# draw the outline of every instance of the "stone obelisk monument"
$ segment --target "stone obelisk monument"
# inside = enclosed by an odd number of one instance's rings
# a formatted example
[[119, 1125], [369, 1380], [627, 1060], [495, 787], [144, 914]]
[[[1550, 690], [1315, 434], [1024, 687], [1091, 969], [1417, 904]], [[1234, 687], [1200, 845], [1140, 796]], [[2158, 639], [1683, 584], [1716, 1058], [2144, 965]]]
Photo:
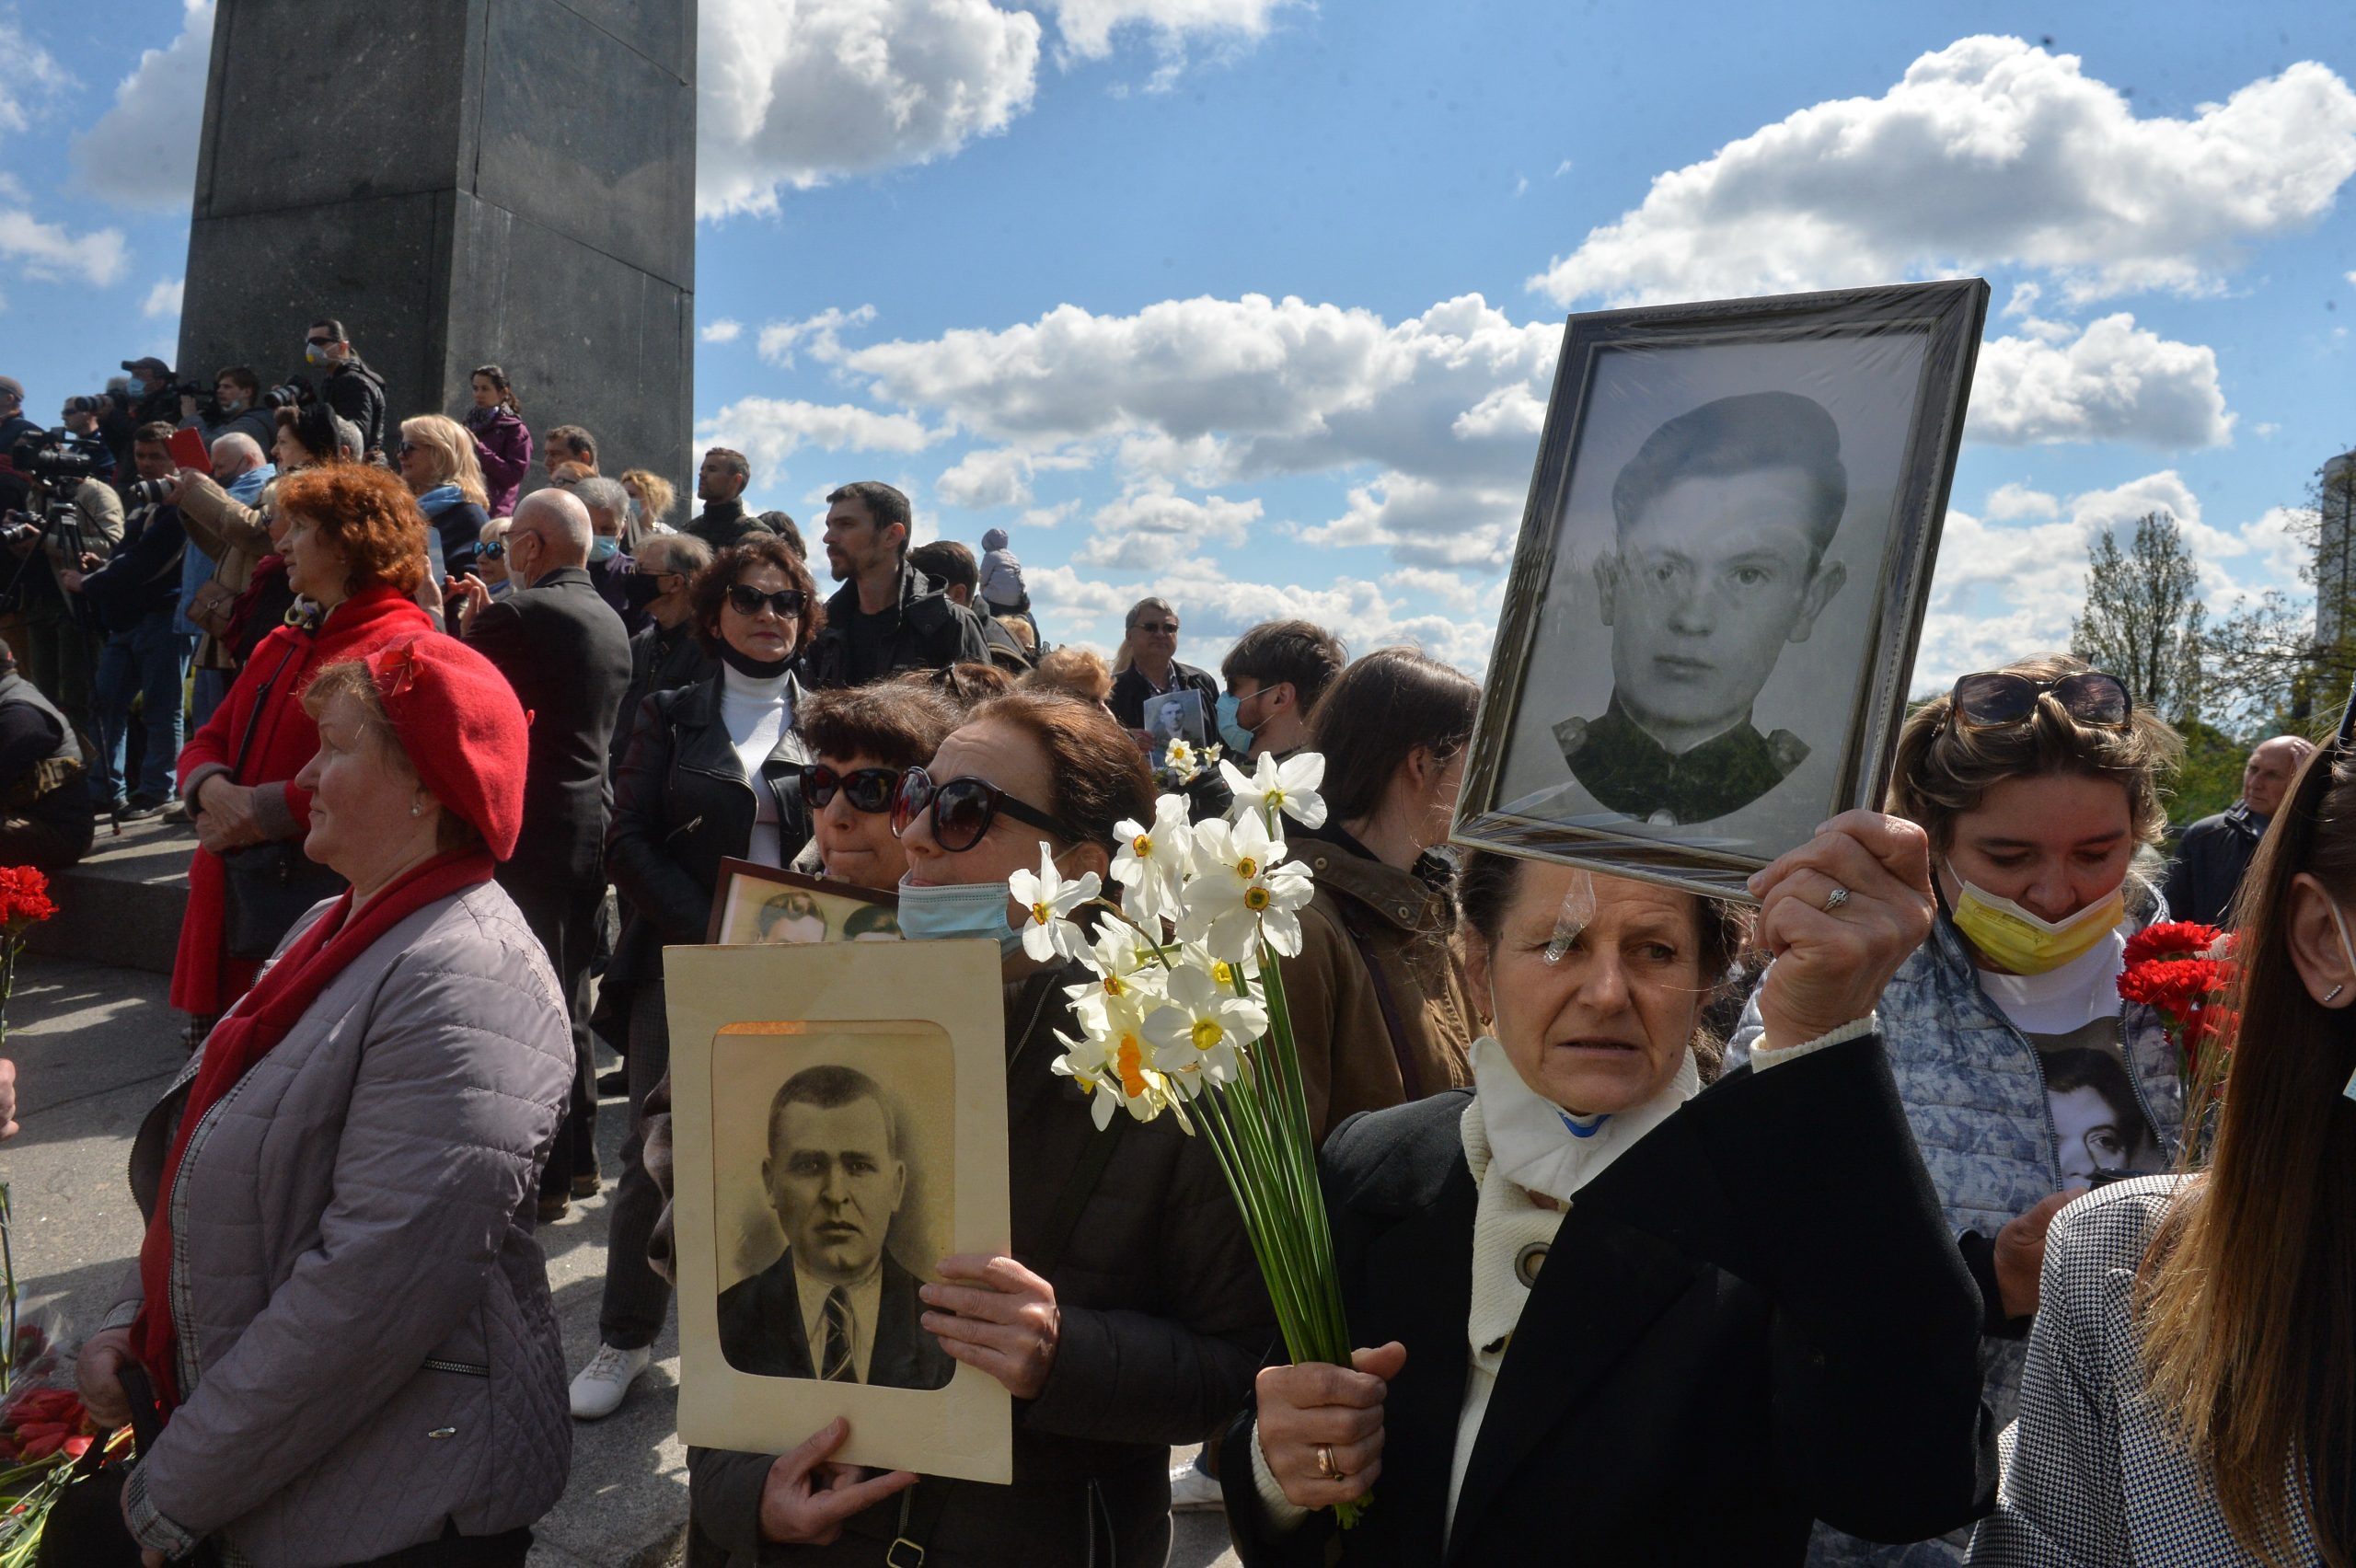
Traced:
[[536, 439], [556, 423], [582, 424], [596, 436], [604, 473], [642, 465], [678, 482], [691, 477], [696, 66], [696, 0], [220, 0], [214, 35], [187, 270], [179, 364], [200, 380], [228, 364], [252, 364], [266, 384], [301, 373], [305, 329], [314, 318], [340, 318], [361, 356], [386, 379], [389, 419], [436, 411], [463, 418], [473, 367], [496, 362], [510, 375]]

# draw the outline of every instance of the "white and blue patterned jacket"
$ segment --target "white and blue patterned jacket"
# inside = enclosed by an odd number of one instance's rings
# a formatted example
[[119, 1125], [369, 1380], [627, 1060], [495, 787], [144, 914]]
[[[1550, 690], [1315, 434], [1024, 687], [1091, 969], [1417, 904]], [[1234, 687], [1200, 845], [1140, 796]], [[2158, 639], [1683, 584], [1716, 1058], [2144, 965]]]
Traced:
[[[1877, 1011], [1880, 1031], [1911, 1126], [1952, 1231], [1993, 1239], [2002, 1226], [2062, 1188], [2058, 1145], [2038, 1050], [1983, 992], [1963, 940], [1943, 912], [1925, 942], [1901, 966], [1883, 992]], [[2183, 1093], [2177, 1051], [2152, 1009], [2121, 1002], [2120, 1040], [2134, 1089], [2169, 1160], [2177, 1155], [2183, 1120]], [[1812, 1568], [1933, 1568], [1963, 1561], [1963, 1536], [1907, 1547], [1877, 1546], [1835, 1536], [1819, 1526], [1809, 1557]], [[2000, 1427], [2016, 1415], [2027, 1339], [1989, 1334], [1981, 1342], [1984, 1395]], [[2131, 933], [2166, 917], [2165, 904], [2151, 885], [2131, 876], [2127, 885]], [[1728, 1069], [1746, 1061], [1761, 1028], [1755, 990], [1726, 1053]]]

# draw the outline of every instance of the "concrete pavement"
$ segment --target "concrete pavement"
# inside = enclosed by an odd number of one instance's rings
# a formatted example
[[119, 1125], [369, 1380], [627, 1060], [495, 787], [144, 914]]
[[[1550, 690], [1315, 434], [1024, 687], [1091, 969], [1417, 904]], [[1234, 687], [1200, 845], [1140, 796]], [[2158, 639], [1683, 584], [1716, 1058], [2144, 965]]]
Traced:
[[[180, 1019], [167, 1009], [167, 977], [146, 971], [29, 954], [20, 967], [6, 1052], [18, 1064], [21, 1134], [0, 1148], [0, 1175], [9, 1182], [16, 1215], [12, 1243], [25, 1315], [52, 1314], [71, 1338], [99, 1320], [137, 1251], [143, 1228], [124, 1182], [129, 1144], [141, 1118], [181, 1064]], [[674, 1324], [655, 1347], [656, 1359], [620, 1412], [602, 1423], [576, 1424], [572, 1482], [558, 1507], [537, 1526], [533, 1568], [651, 1568], [677, 1561], [687, 1508], [685, 1454], [676, 1434], [676, 1335]], [[576, 1201], [567, 1219], [540, 1231], [570, 1366], [577, 1368], [593, 1354], [606, 1239], [606, 1200]], [[1219, 1515], [1181, 1515], [1170, 1568], [1235, 1568]], [[599, 1122], [602, 1167], [616, 1171], [623, 1129], [622, 1106], [609, 1101]]]

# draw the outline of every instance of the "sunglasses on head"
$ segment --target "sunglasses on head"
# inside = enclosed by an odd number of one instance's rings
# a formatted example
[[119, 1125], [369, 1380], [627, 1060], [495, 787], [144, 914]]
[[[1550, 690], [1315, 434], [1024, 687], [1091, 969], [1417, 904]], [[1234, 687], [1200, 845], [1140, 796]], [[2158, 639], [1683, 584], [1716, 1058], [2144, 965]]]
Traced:
[[768, 605], [780, 618], [799, 616], [806, 605], [807, 596], [802, 589], [790, 589], [766, 594], [747, 584], [736, 583], [727, 586], [726, 594], [727, 605], [746, 617], [756, 616], [764, 605]]
[[2039, 699], [2050, 693], [2073, 721], [2100, 727], [2123, 728], [2130, 721], [2133, 705], [2126, 687], [2114, 676], [2099, 672], [2085, 672], [2042, 682], [2012, 673], [1993, 672], [1964, 675], [1952, 687], [1950, 714], [1961, 724], [1980, 728], [2026, 722], [2036, 711]]
[[901, 774], [892, 803], [892, 826], [895, 836], [903, 836], [929, 809], [932, 814], [932, 836], [941, 848], [953, 854], [969, 850], [985, 837], [999, 813], [1068, 843], [1080, 842], [1084, 836], [1049, 814], [1011, 796], [985, 779], [965, 776], [937, 785], [922, 767], [911, 767]]
[[804, 798], [814, 810], [824, 810], [840, 790], [854, 809], [864, 813], [880, 813], [894, 810], [894, 796], [902, 774], [897, 769], [877, 767], [840, 773], [826, 764], [804, 764], [799, 771]]

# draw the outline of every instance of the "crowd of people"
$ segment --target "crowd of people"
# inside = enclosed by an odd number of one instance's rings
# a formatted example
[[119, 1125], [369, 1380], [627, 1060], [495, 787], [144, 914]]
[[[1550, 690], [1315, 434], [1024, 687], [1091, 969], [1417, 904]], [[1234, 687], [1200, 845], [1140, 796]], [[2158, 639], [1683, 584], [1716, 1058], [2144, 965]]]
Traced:
[[[915, 545], [909, 498], [875, 480], [836, 487], [817, 535], [830, 594], [792, 518], [745, 510], [745, 457], [706, 453], [691, 521], [652, 468], [606, 477], [590, 431], [531, 432], [499, 366], [476, 371], [467, 417], [393, 417], [337, 323], [309, 340], [336, 386], [258, 417], [251, 375], [225, 369], [208, 406], [153, 419], [169, 368], [133, 364], [137, 403], [9, 435], [21, 509], [38, 521], [17, 576], [30, 676], [0, 670], [1, 859], [55, 866], [87, 850], [97, 817], [184, 812], [199, 837], [172, 989], [192, 1055], [133, 1146], [145, 1243], [77, 1376], [92, 1412], [151, 1428], [123, 1493], [123, 1528], [145, 1551], [265, 1563], [517, 1563], [566, 1483], [571, 1429], [629, 1401], [671, 1310], [664, 948], [702, 942], [727, 859], [895, 891], [907, 937], [995, 936], [1002, 955], [1012, 1245], [917, 1283], [916, 1355], [990, 1376], [1013, 1396], [1013, 1482], [1002, 1487], [845, 1466], [840, 1422], [779, 1454], [690, 1450], [689, 1563], [1095, 1565], [1164, 1562], [1175, 1508], [1222, 1508], [1247, 1565], [1507, 1562], [2002, 1564], [2356, 1561], [2355, 1128], [2345, 1099], [2356, 987], [2356, 744], [2272, 740], [2252, 757], [2243, 801], [2157, 864], [2177, 734], [2106, 673], [2052, 655], [1968, 675], [1906, 720], [1884, 812], [1849, 812], [1751, 879], [1755, 905], [1449, 845], [1481, 688], [1468, 674], [1403, 647], [1361, 652], [1299, 618], [1247, 628], [1212, 672], [1182, 662], [1179, 607], [1141, 598], [1114, 659], [1044, 642], [1007, 536]], [[1321, 757], [1325, 819], [1292, 837], [1315, 885], [1282, 972], [1356, 1354], [1352, 1366], [1288, 1366], [1253, 1252], [1209, 1152], [1168, 1117], [1097, 1136], [1078, 1086], [1051, 1070], [1081, 970], [1025, 952], [1009, 880], [1040, 866], [1107, 879], [1130, 822], [1150, 822], [1172, 699], [1242, 764]], [[2240, 928], [2233, 1092], [2203, 1106], [2156, 1011], [2119, 996], [2130, 940], [2187, 915]], [[566, 1366], [536, 1233], [613, 1182], [597, 1349]], [[848, 1293], [825, 1375], [866, 1378], [882, 1331]], [[616, 1096], [629, 1119], [620, 1170], [598, 1169], [595, 1117]], [[802, 1317], [787, 1286], [729, 1309]], [[1215, 773], [1184, 786], [1198, 816], [1224, 808]]]

